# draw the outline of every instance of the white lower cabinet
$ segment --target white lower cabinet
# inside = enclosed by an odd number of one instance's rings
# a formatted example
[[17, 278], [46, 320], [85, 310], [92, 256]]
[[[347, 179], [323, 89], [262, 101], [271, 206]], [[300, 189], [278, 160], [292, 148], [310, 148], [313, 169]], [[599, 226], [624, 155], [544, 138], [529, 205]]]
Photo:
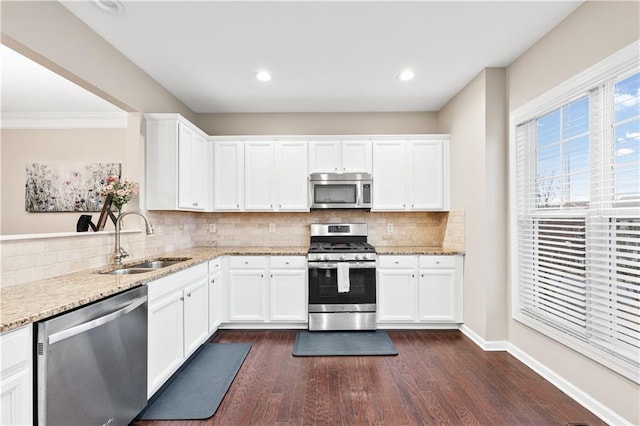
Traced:
[[463, 313], [462, 296], [463, 292], [462, 263], [462, 256], [407, 256], [383, 255], [378, 258], [378, 281], [377, 324], [398, 325], [419, 325], [454, 326], [463, 322]]
[[279, 323], [307, 323], [307, 278], [306, 259], [302, 256], [231, 256], [229, 260], [228, 281], [228, 323], [274, 324]]
[[294, 257], [286, 256], [272, 256], [270, 259], [269, 306], [269, 317], [270, 321], [275, 322], [281, 321], [288, 322], [307, 322], [308, 311], [307, 294], [308, 288], [307, 284], [308, 276], [306, 263], [306, 259], [301, 256]]
[[208, 278], [207, 263], [192, 267], [148, 283], [148, 377], [147, 389], [148, 397], [152, 396], [158, 389], [182, 364], [209, 335], [208, 330]]
[[1, 358], [0, 371], [0, 425], [25, 425], [32, 424], [33, 402], [33, 387], [32, 325], [25, 327], [0, 335], [0, 354]]
[[229, 321], [234, 322], [262, 322], [267, 319], [265, 303], [267, 258], [263, 256], [231, 256], [229, 260], [228, 283], [229, 305], [228, 303], [229, 317]]

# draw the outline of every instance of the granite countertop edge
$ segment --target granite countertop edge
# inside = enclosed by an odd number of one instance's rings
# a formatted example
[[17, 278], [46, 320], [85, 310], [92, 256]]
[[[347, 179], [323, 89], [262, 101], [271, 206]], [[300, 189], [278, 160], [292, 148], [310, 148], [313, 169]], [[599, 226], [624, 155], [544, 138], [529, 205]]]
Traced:
[[[29, 324], [54, 316], [139, 286], [224, 255], [254, 255], [293, 256], [306, 255], [308, 247], [293, 247], [198, 247], [132, 260], [124, 263], [123, 267], [153, 259], [190, 258], [174, 265], [141, 274], [123, 275], [112, 275], [99, 273], [116, 269], [114, 266], [105, 266], [53, 277], [18, 285], [0, 288], [0, 312], [1, 318], [0, 333], [5, 333]], [[413, 254], [424, 255], [441, 255], [462, 254], [461, 252], [435, 247], [375, 247], [378, 255], [409, 255]]]

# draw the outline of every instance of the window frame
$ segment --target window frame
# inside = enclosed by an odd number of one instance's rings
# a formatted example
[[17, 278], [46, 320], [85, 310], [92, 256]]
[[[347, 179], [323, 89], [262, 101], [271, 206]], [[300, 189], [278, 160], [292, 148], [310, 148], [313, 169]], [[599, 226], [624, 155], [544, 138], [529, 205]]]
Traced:
[[[530, 316], [521, 309], [520, 296], [520, 283], [518, 205], [519, 196], [517, 186], [517, 142], [517, 128], [522, 124], [539, 118], [562, 107], [575, 100], [585, 96], [591, 96], [593, 89], [614, 78], [640, 71], [640, 40], [639, 40], [543, 94], [537, 97], [511, 112], [509, 119], [509, 174], [510, 218], [509, 222], [510, 232], [510, 260], [511, 315], [513, 319], [588, 357], [635, 382], [640, 383], [640, 366], [610, 353], [604, 349], [582, 338], [579, 334], [564, 330], [543, 318]], [[600, 136], [609, 142], [610, 130], [601, 122], [593, 124], [600, 126]], [[607, 112], [599, 112], [598, 119], [603, 118]], [[591, 175], [593, 166], [591, 164], [589, 168]], [[526, 154], [531, 158], [531, 151]], [[572, 212], [579, 213], [580, 209]], [[571, 214], [568, 210], [567, 217]], [[607, 94], [601, 93], [603, 97]]]

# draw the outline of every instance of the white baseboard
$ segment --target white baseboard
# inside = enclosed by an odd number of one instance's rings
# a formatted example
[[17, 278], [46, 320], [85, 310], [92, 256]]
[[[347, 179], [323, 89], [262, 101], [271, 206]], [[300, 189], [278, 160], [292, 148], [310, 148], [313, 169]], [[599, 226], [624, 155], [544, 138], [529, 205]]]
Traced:
[[485, 351], [507, 351], [508, 345], [509, 343], [506, 341], [486, 341], [472, 330], [465, 325], [460, 326], [460, 331], [468, 337], [481, 348]]
[[506, 341], [487, 341], [465, 325], [461, 325], [460, 330], [476, 344], [485, 351], [506, 351], [541, 376], [609, 425], [631, 425], [631, 423], [595, 399], [590, 396], [558, 374], [541, 363], [514, 345]]
[[613, 425], [631, 425], [631, 423], [568, 381], [563, 377], [536, 360], [510, 342], [507, 349], [510, 354], [522, 362], [537, 373], [602, 420], [608, 424]]

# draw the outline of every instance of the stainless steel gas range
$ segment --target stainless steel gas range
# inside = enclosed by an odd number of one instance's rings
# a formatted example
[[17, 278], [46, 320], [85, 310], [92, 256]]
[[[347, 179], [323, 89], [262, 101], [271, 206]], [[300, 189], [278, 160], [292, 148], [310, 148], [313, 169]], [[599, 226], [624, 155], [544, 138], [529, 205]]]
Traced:
[[312, 224], [310, 248], [308, 252], [309, 288], [309, 331], [325, 330], [376, 330], [376, 255], [375, 248], [367, 242], [367, 224]]

